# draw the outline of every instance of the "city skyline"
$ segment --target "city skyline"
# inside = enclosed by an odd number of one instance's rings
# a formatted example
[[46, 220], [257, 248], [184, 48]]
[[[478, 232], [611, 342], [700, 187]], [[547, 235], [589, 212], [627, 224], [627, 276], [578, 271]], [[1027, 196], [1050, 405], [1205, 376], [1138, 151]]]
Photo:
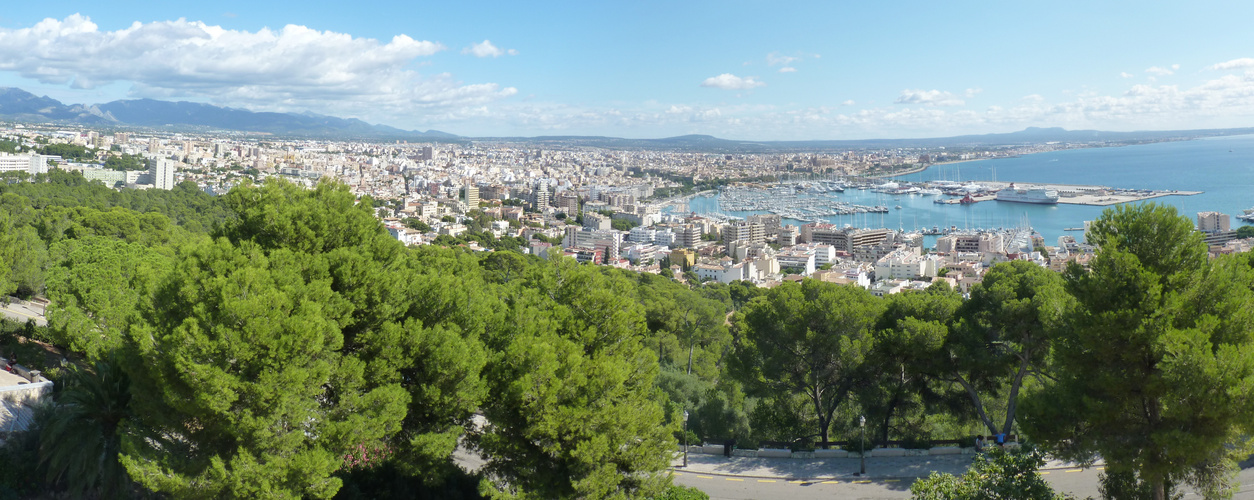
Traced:
[[1254, 8], [1236, 3], [1189, 9], [1166, 4], [1056, 4], [1047, 9], [1010, 5], [955, 5], [834, 6], [820, 3], [771, 8], [749, 2], [675, 5], [647, 2], [628, 6], [479, 4], [475, 9], [459, 5], [363, 5], [349, 12], [318, 1], [297, 10], [238, 2], [105, 8], [81, 1], [54, 6], [16, 5], [0, 17], [0, 86], [19, 87], [69, 103], [95, 104], [125, 98], [184, 100], [259, 111], [314, 112], [416, 130], [435, 129], [466, 136], [600, 135], [640, 139], [699, 133], [743, 140], [910, 138], [1016, 131], [1030, 126], [1125, 131], [1249, 126], [1254, 109], [1254, 54], [1247, 51], [1252, 37], [1240, 24]]

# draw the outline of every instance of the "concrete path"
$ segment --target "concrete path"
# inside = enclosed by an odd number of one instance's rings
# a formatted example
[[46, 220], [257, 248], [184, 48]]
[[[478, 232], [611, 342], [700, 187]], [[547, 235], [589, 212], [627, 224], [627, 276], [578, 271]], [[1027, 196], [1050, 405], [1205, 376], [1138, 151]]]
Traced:
[[[866, 475], [860, 475], [861, 462], [859, 458], [806, 459], [778, 458], [723, 457], [718, 455], [689, 454], [687, 467], [683, 467], [683, 455], [679, 452], [672, 464], [672, 470], [711, 475], [791, 480], [851, 479], [855, 478], [876, 480], [887, 479], [909, 479], [925, 477], [935, 472], [959, 475], [965, 472], [973, 460], [973, 455], [907, 456], [903, 457], [867, 457], [866, 462]], [[1041, 471], [1080, 469], [1076, 465], [1058, 461], [1048, 461]]]

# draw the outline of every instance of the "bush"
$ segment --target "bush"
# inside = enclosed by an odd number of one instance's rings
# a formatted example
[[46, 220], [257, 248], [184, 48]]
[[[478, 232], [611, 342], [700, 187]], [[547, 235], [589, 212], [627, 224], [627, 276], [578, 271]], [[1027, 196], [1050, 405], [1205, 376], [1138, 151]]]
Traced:
[[810, 452], [815, 451], [815, 444], [813, 440], [809, 439], [802, 439], [793, 442], [790, 446], [790, 451], [795, 452]]
[[902, 439], [900, 447], [904, 449], [928, 449], [932, 447], [931, 439], [927, 436], [921, 435], [913, 435], [911, 436], [907, 436]]
[[[1119, 472], [1108, 470], [1100, 474], [1099, 492], [1104, 500], [1135, 500], [1153, 497], [1151, 484], [1141, 481], [1135, 471]], [[1184, 495], [1175, 491], [1175, 485], [1169, 479], [1165, 485], [1166, 498], [1173, 500], [1180, 500]]]
[[965, 436], [958, 439], [959, 443], [959, 447], [964, 448], [974, 448], [975, 446], [976, 436]]
[[[861, 439], [857, 437], [846, 440], [845, 444], [841, 446], [842, 450], [853, 453], [861, 453], [864, 448], [862, 448], [863, 443]], [[874, 443], [868, 440], [865, 444], [866, 445], [865, 450], [872, 450], [874, 447]]]
[[912, 498], [916, 500], [967, 500], [990, 499], [1015, 500], [1043, 500], [1064, 499], [1070, 497], [1056, 493], [1042, 477], [1037, 469], [1045, 463], [1044, 453], [1025, 443], [1017, 449], [1009, 451], [993, 448], [986, 454], [977, 455], [969, 469], [961, 476], [935, 473], [914, 483], [911, 487]]
[[694, 487], [688, 487], [676, 485], [671, 485], [662, 495], [656, 498], [656, 500], [709, 500], [710, 496]]
[[[701, 446], [703, 442], [693, 431], [689, 430], [687, 433], [687, 444], [691, 446]], [[685, 443], [684, 431], [678, 430], [674, 432], [674, 436], [678, 445], [683, 446]]]

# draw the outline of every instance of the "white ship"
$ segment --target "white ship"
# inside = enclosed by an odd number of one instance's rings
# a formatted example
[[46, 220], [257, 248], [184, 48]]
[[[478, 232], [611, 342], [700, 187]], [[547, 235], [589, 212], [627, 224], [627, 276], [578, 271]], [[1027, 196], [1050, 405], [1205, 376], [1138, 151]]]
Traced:
[[1056, 190], [1041, 188], [1026, 189], [1016, 188], [1012, 182], [1007, 188], [997, 191], [995, 199], [999, 201], [1042, 204], [1055, 204], [1060, 200]]

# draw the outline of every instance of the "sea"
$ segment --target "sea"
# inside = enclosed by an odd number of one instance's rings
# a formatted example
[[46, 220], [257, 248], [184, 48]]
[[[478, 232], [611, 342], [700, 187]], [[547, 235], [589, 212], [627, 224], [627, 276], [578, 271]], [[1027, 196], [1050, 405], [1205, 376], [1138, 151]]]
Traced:
[[[982, 181], [1094, 185], [1131, 189], [1202, 191], [1199, 195], [1159, 197], [1148, 201], [1174, 206], [1180, 214], [1196, 221], [1197, 212], [1214, 211], [1230, 214], [1233, 229], [1243, 224], [1235, 218], [1245, 209], [1254, 208], [1254, 134], [1126, 146], [1063, 150], [1006, 158], [935, 165], [921, 172], [901, 176], [891, 180], [919, 182], [943, 180], [978, 183]], [[1019, 227], [1025, 223], [1042, 235], [1047, 245], [1055, 245], [1059, 236], [1070, 235], [1083, 242], [1082, 232], [1066, 229], [1083, 227], [1084, 222], [1096, 219], [1107, 207], [1060, 204], [1042, 205], [988, 201], [966, 205], [932, 203], [935, 197], [923, 195], [889, 195], [850, 188], [841, 193], [812, 194], [854, 204], [889, 207], [887, 214], [861, 214], [825, 217], [828, 221], [840, 225], [907, 230], [956, 227], [969, 230]], [[739, 217], [766, 212], [719, 210], [718, 195], [694, 197], [688, 204], [688, 211], [698, 213], [718, 212]], [[805, 222], [785, 219], [785, 223], [799, 225]], [[925, 238], [925, 244], [934, 244], [935, 237]]]

